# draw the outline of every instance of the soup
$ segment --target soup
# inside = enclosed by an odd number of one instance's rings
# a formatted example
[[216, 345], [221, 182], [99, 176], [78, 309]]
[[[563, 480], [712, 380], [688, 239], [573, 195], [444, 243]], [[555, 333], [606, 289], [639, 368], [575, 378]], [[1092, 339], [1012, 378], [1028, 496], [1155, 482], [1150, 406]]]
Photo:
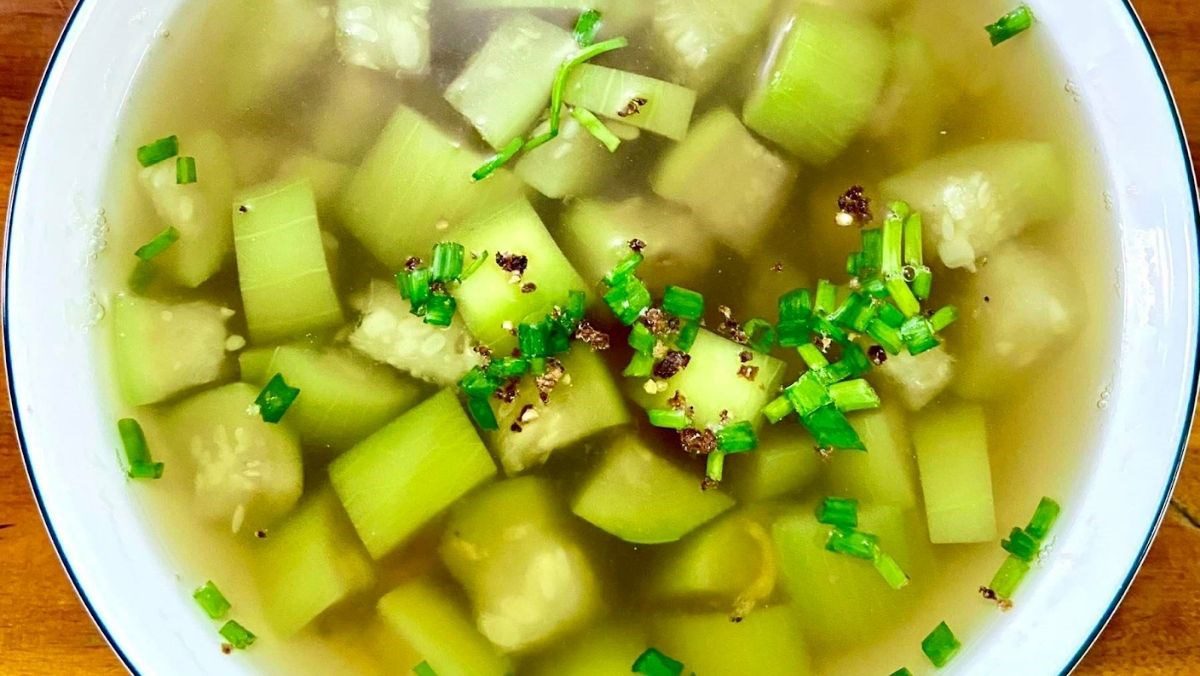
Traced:
[[1114, 280], [1111, 234], [1093, 147], [1045, 37], [1025, 9], [945, 0], [711, 1], [423, 0], [220, 0], [189, 5], [151, 48], [114, 151], [103, 275], [114, 397], [128, 471], [198, 611], [213, 622], [213, 648], [277, 673], [596, 674], [887, 673], [941, 666], [1013, 605], [1036, 574], [1104, 406]]

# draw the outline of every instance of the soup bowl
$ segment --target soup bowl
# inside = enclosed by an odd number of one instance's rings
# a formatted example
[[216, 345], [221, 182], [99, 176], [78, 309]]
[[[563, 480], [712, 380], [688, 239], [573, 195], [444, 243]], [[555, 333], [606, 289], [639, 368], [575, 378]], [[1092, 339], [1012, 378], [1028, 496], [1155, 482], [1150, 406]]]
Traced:
[[[91, 273], [106, 236], [104, 181], [128, 89], [157, 42], [170, 38], [162, 27], [187, 0], [81, 0], [72, 14], [38, 93], [16, 169], [5, 247], [3, 314], [9, 388], [18, 434], [33, 489], [54, 544], [80, 597], [121, 660], [133, 672], [178, 674], [251, 673], [254, 663], [232, 660], [213, 648], [212, 626], [196, 609], [160, 539], [146, 524], [144, 506], [115, 467], [116, 430], [106, 405], [94, 327], [103, 314], [103, 302], [92, 294]], [[1020, 605], [972, 634], [950, 670], [965, 673], [1058, 673], [1074, 667], [1113, 613], [1145, 555], [1163, 515], [1182, 460], [1196, 395], [1198, 312], [1197, 204], [1191, 164], [1181, 124], [1163, 73], [1133, 8], [1123, 0], [1030, 0], [1052, 42], [1092, 133], [1107, 190], [1102, 196], [1118, 230], [1117, 317], [1118, 350], [1110, 384], [1096, 403], [1105, 409], [1102, 427], [1071, 494], [1062, 496], [1066, 509], [1048, 560], [1023, 591]]]

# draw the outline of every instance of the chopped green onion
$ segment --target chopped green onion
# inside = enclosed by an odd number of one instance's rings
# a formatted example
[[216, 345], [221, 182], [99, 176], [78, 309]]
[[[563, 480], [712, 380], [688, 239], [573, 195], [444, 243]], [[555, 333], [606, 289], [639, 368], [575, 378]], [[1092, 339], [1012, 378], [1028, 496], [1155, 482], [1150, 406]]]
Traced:
[[460, 244], [452, 242], [440, 242], [433, 247], [433, 255], [431, 267], [432, 280], [439, 282], [450, 282], [458, 279], [463, 271], [465, 256], [465, 248]]
[[627, 326], [631, 326], [652, 303], [650, 292], [642, 281], [633, 275], [626, 275], [622, 282], [608, 291], [603, 297], [604, 301], [622, 323]]
[[1009, 555], [997, 570], [990, 583], [989, 587], [999, 599], [1010, 600], [1018, 587], [1031, 569], [1031, 563], [1013, 555]]
[[904, 265], [916, 268], [924, 267], [923, 250], [923, 220], [920, 213], [914, 212], [904, 219], [902, 228], [903, 246], [903, 259]]
[[883, 235], [882, 230], [878, 228], [861, 230], [860, 237], [862, 248], [859, 255], [857, 268], [855, 274], [860, 277], [870, 277], [879, 273], [882, 265]]
[[409, 301], [411, 305], [411, 313], [418, 315], [423, 313], [425, 305], [431, 295], [432, 273], [427, 267], [398, 272], [395, 277], [397, 286], [403, 298]]
[[866, 450], [865, 446], [845, 415], [833, 405], [829, 404], [801, 417], [803, 423], [813, 436], [816, 442], [822, 447], [855, 450]]
[[1061, 509], [1060, 505], [1051, 498], [1043, 497], [1040, 501], [1026, 529], [1029, 534], [1040, 541], [1044, 540], [1060, 515]]
[[622, 140], [614, 133], [594, 114], [590, 111], [579, 107], [572, 107], [571, 114], [583, 128], [606, 148], [611, 153], [616, 152]]
[[919, 300], [923, 301], [928, 299], [932, 292], [932, 285], [933, 279], [932, 272], [926, 265], [916, 269], [916, 271], [911, 286], [913, 293]]
[[472, 175], [472, 180], [477, 182], [485, 179], [512, 160], [526, 145], [524, 140], [520, 138], [515, 138], [506, 145], [495, 155], [475, 171]]
[[262, 420], [268, 423], [277, 423], [281, 420], [288, 409], [300, 394], [300, 389], [288, 386], [281, 373], [276, 373], [262, 390], [254, 402], [258, 407]]
[[922, 642], [922, 651], [934, 666], [940, 668], [947, 664], [961, 648], [961, 644], [946, 623], [942, 621]]
[[1010, 533], [1009, 538], [1002, 540], [1001, 545], [1004, 550], [1021, 559], [1027, 561], [1032, 562], [1037, 555], [1040, 549], [1040, 543], [1032, 537], [1022, 528], [1013, 528]]
[[931, 322], [923, 317], [915, 316], [907, 320], [900, 330], [901, 339], [906, 345], [910, 354], [915, 356], [937, 347], [940, 343], [934, 334]]
[[457, 302], [455, 298], [446, 294], [435, 294], [430, 297], [425, 305], [424, 323], [433, 326], [446, 327], [450, 326], [457, 308]]
[[632, 666], [632, 672], [646, 676], [679, 676], [683, 669], [683, 663], [671, 658], [655, 648], [651, 647], [638, 656]]
[[835, 528], [830, 531], [826, 543], [826, 550], [833, 552], [843, 554], [866, 560], [874, 560], [877, 547], [877, 540], [874, 536], [851, 529], [841, 528]]
[[823, 371], [824, 382], [831, 384], [850, 378], [862, 377], [871, 369], [871, 361], [863, 349], [854, 343], [848, 343], [843, 346], [843, 355], [841, 360]]
[[943, 330], [958, 319], [959, 315], [956, 307], [952, 305], [948, 305], [935, 312], [929, 320], [932, 331], [938, 333]]
[[487, 375], [495, 380], [504, 381], [522, 376], [529, 371], [529, 362], [522, 357], [509, 357], [493, 359], [487, 367]]
[[177, 156], [179, 151], [179, 144], [177, 136], [172, 135], [155, 141], [139, 148], [136, 153], [138, 162], [144, 167], [148, 167], [171, 158]]
[[566, 303], [565, 315], [570, 318], [573, 322], [578, 323], [584, 318], [586, 309], [587, 297], [585, 292], [578, 290], [572, 290], [568, 292], [568, 299]]
[[139, 260], [129, 276], [127, 283], [130, 289], [139, 295], [144, 293], [154, 281], [157, 276], [157, 269], [151, 262]]
[[877, 317], [888, 326], [895, 329], [900, 329], [906, 319], [905, 315], [891, 303], [884, 303], [879, 306]]
[[818, 522], [847, 529], [853, 529], [857, 527], [858, 523], [857, 513], [858, 501], [852, 498], [826, 497], [818, 505], [816, 514]]
[[890, 674], [890, 676], [913, 676], [912, 672], [908, 668], [903, 667]]
[[774, 327], [766, 320], [759, 318], [752, 318], [743, 325], [743, 331], [746, 333], [748, 342], [753, 349], [760, 352], [767, 353], [774, 347], [776, 340], [776, 333]]
[[855, 332], [864, 332], [877, 313], [877, 307], [870, 297], [856, 292], [848, 295], [844, 302], [828, 316], [829, 321], [839, 324]]
[[806, 343], [797, 348], [798, 353], [809, 369], [815, 370], [819, 370], [829, 366], [829, 362], [823, 353], [816, 346], [811, 343]]
[[996, 46], [1031, 28], [1034, 21], [1034, 15], [1028, 6], [1023, 4], [1006, 14], [994, 23], [985, 27], [992, 45]]
[[741, 421], [724, 426], [716, 432], [717, 448], [727, 454], [733, 454], [751, 451], [757, 448], [758, 442], [753, 425], [747, 421]]
[[723, 479], [723, 472], [726, 454], [724, 450], [717, 449], [708, 454], [706, 462], [706, 478], [714, 482], [720, 483]]
[[[558, 135], [561, 125], [561, 121], [566, 85], [569, 77], [576, 67], [605, 53], [624, 48], [628, 45], [628, 40], [624, 36], [607, 40], [584, 48], [573, 57], [562, 64], [557, 72], [551, 91], [550, 114], [550, 130], [543, 136], [548, 136], [550, 140]], [[546, 141], [541, 141], [536, 145], [540, 145]]]
[[896, 306], [906, 318], [911, 318], [918, 315], [921, 311], [920, 302], [904, 279], [903, 274], [898, 272], [887, 276], [885, 280], [888, 292]]
[[611, 270], [606, 275], [603, 281], [607, 286], [612, 287], [619, 285], [626, 277], [634, 273], [644, 260], [644, 256], [638, 252], [632, 252], [626, 256]]
[[796, 289], [781, 296], [778, 305], [780, 323], [792, 321], [806, 322], [812, 314], [813, 307], [811, 293], [806, 289]]
[[480, 269], [489, 258], [490, 253], [486, 250], [478, 254], [472, 253], [473, 259], [471, 263], [465, 267], [463, 271], [459, 276], [459, 281], [464, 281]]
[[499, 425], [494, 413], [491, 408], [488, 396], [470, 396], [467, 401], [468, 405], [467, 408], [472, 418], [481, 429], [489, 431], [494, 431], [499, 429]]
[[805, 321], [791, 320], [783, 320], [776, 327], [776, 339], [780, 347], [798, 347], [808, 343], [811, 331], [809, 326]]
[[169, 226], [157, 235], [147, 243], [139, 248], [135, 252], [135, 256], [142, 261], [148, 262], [165, 251], [175, 243], [180, 237], [180, 232], [173, 226]]
[[223, 637], [236, 649], [243, 650], [249, 647], [255, 642], [257, 638], [254, 634], [237, 622], [233, 620], [229, 620], [220, 628], [219, 633]]
[[491, 395], [500, 386], [497, 378], [479, 366], [475, 366], [459, 380], [459, 388], [469, 397], [480, 397], [485, 398]]
[[699, 322], [684, 322], [680, 328], [675, 340], [675, 347], [679, 350], [686, 352], [692, 348], [699, 333], [700, 327]]
[[649, 377], [652, 373], [655, 361], [651, 353], [635, 353], [624, 370], [623, 375], [627, 377], [642, 378]]
[[437, 676], [436, 671], [429, 665], [427, 661], [423, 661], [411, 669], [416, 676]]
[[865, 379], [860, 378], [832, 384], [828, 389], [830, 397], [839, 410], [846, 412], [874, 409], [880, 407], [881, 403], [879, 395]]
[[836, 309], [837, 303], [837, 295], [838, 291], [837, 287], [827, 280], [821, 279], [818, 283], [815, 295], [814, 308], [814, 312], [820, 316], [826, 316], [832, 313]]
[[142, 428], [136, 420], [131, 418], [119, 419], [117, 426], [124, 450], [127, 463], [127, 474], [130, 478], [143, 479], [156, 479], [161, 478], [165, 464], [153, 462]]
[[547, 332], [541, 324], [526, 323], [518, 325], [518, 347], [523, 357], [532, 358], [547, 356]]
[[882, 244], [880, 272], [885, 278], [899, 275], [902, 269], [905, 215], [896, 209], [901, 203], [894, 203], [883, 224], [881, 234]]
[[180, 185], [193, 184], [197, 182], [197, 174], [196, 161], [194, 157], [178, 157], [176, 161], [176, 183]]
[[628, 343], [636, 352], [644, 354], [650, 354], [655, 346], [657, 339], [648, 327], [644, 324], [639, 322], [634, 324], [628, 338]]
[[869, 323], [866, 330], [866, 334], [872, 338], [891, 355], [897, 355], [904, 346], [899, 330], [891, 327], [880, 319], [876, 318]]
[[193, 592], [193, 597], [209, 618], [215, 620], [222, 619], [227, 613], [231, 607], [230, 603], [211, 580]]
[[663, 310], [680, 318], [694, 321], [698, 320], [703, 316], [705, 304], [703, 295], [697, 292], [679, 286], [669, 285], [665, 288], [662, 305]]
[[897, 590], [904, 588], [910, 581], [909, 577], [892, 557], [877, 547], [875, 553], [873, 560], [873, 564], [876, 569], [892, 589]]
[[602, 15], [598, 10], [591, 9], [582, 13], [579, 17], [574, 28], [573, 36], [577, 44], [581, 47], [587, 47], [593, 44], [601, 26]]
[[691, 424], [685, 411], [674, 409], [651, 409], [647, 413], [650, 424], [655, 427], [668, 429], [681, 430], [686, 428]]
[[880, 300], [887, 298], [889, 294], [884, 280], [878, 277], [874, 277], [860, 284], [861, 292], [873, 299]]
[[779, 422], [792, 413], [794, 409], [790, 400], [786, 395], [778, 397], [769, 403], [762, 409], [762, 413], [767, 420], [773, 424]]
[[525, 152], [529, 152], [558, 137], [558, 131], [550, 131], [531, 138], [524, 142], [522, 149]]
[[529, 371], [537, 375], [541, 375], [545, 373], [547, 364], [547, 358], [543, 357], [539, 357], [529, 360]]
[[793, 407], [802, 417], [811, 413], [822, 407], [833, 404], [829, 390], [816, 371], [810, 371], [805, 373], [794, 383], [783, 390], [785, 395]]

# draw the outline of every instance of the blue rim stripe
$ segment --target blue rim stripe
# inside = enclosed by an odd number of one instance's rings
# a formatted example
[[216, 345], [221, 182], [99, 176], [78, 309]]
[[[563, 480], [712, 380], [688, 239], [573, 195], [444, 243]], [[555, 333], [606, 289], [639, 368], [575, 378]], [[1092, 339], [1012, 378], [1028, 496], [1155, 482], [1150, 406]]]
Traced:
[[[100, 632], [127, 670], [136, 675], [141, 673], [116, 641], [88, 597], [65, 554], [44, 505], [35, 475], [30, 469], [30, 459], [22, 425], [12, 375], [12, 364], [7, 347], [9, 343], [8, 290], [9, 261], [14, 205], [20, 182], [23, 163], [34, 121], [45, 92], [48, 79], [57, 65], [65, 42], [88, 0], [77, 1], [53, 50], [33, 101], [15, 163], [5, 226], [3, 259], [0, 263], [3, 269], [0, 279], [0, 322], [2, 328], [7, 385], [17, 440], [30, 484], [41, 517], [56, 553], [77, 595]], [[1196, 402], [1200, 380], [1200, 343], [1193, 358], [1193, 371], [1190, 403], [1172, 471], [1155, 520], [1125, 579], [1115, 594], [1112, 602], [1075, 655], [1060, 672], [1066, 674], [1075, 669], [1112, 618], [1118, 606], [1124, 598], [1147, 555], [1165, 515], [1181, 468], [1196, 410]], [[1200, 202], [1197, 197], [1197, 185], [1194, 168], [1181, 116], [1162, 64], [1155, 51], [1147, 31], [1130, 0], [1121, 0], [1141, 38], [1162, 86], [1165, 99], [1175, 123], [1187, 177], [1192, 191], [1193, 224], [1200, 238]]]

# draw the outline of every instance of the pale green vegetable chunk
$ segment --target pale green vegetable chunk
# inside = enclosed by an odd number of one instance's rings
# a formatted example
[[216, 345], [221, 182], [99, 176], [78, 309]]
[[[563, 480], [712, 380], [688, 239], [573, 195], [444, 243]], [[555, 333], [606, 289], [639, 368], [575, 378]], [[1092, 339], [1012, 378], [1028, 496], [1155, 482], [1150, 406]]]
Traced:
[[337, 46], [343, 60], [351, 64], [389, 73], [419, 75], [428, 72], [430, 58], [430, 27], [429, 18], [430, 0], [336, 0]]
[[803, 676], [813, 673], [808, 648], [800, 631], [796, 609], [786, 606], [774, 606], [749, 613], [741, 622], [731, 622], [728, 614], [716, 613], [692, 615], [678, 614], [657, 617], [652, 621], [651, 634], [653, 645], [669, 656], [683, 662], [688, 673], [705, 674], [753, 674], [757, 676]]
[[473, 182], [471, 176], [486, 160], [485, 156], [465, 146], [411, 108], [401, 105], [342, 193], [339, 212], [343, 225], [378, 259], [390, 268], [398, 269], [409, 256], [427, 257], [435, 242], [453, 238], [454, 228], [465, 218], [477, 213], [489, 213], [513, 200], [522, 190], [519, 180], [506, 170], [498, 171], [483, 181]]
[[175, 158], [141, 169], [140, 180], [144, 192], [150, 200], [160, 221], [158, 228], [172, 226], [178, 231], [179, 239], [154, 259], [155, 267], [167, 272], [177, 284], [194, 288], [206, 281], [220, 269], [234, 246], [229, 208], [234, 188], [234, 170], [228, 147], [223, 139], [211, 130], [184, 135], [180, 140], [181, 155], [196, 158], [197, 182], [178, 184]]
[[421, 527], [461, 497], [496, 474], [496, 466], [454, 394], [449, 390], [444, 390], [407, 412], [336, 459], [329, 467], [330, 479], [361, 539], [373, 557], [378, 559], [393, 550]]
[[[297, 430], [305, 443], [331, 450], [341, 450], [349, 447], [378, 429], [417, 402], [423, 391], [418, 384], [400, 377], [387, 367], [376, 364], [347, 350], [333, 347], [323, 348], [294, 345], [272, 349], [266, 364], [252, 382], [263, 385], [276, 374], [281, 374], [289, 385], [301, 389], [301, 394], [287, 411], [287, 422]], [[239, 362], [256, 361], [259, 357], [251, 352], [241, 354]], [[247, 378], [247, 367], [242, 365], [243, 378]]]
[[904, 413], [894, 406], [886, 405], [881, 409], [853, 413], [848, 418], [866, 447], [866, 452], [835, 452], [830, 459], [828, 467], [829, 487], [834, 495], [850, 497], [874, 503], [889, 504], [905, 508], [915, 508], [917, 504], [917, 472], [914, 454]]
[[687, 134], [697, 96], [695, 91], [668, 82], [637, 74], [585, 62], [574, 70], [568, 79], [565, 91], [565, 102], [571, 105], [584, 108], [598, 115], [679, 141]]
[[769, 59], [744, 107], [743, 117], [748, 127], [783, 147], [808, 164], [823, 166], [839, 155], [866, 124], [879, 99], [889, 69], [891, 53], [888, 37], [869, 20], [841, 10], [799, 3], [780, 43], [770, 52]]
[[438, 676], [506, 676], [513, 673], [512, 662], [504, 656], [475, 629], [467, 615], [454, 598], [429, 580], [421, 579], [404, 583], [381, 598], [378, 604], [378, 610], [383, 620], [420, 654]]
[[[573, 116], [564, 115], [559, 135], [552, 141], [524, 153], [516, 164], [514, 171], [524, 182], [546, 197], [557, 199], [586, 196], [599, 191], [621, 168], [628, 154], [619, 148], [617, 152], [611, 152], [580, 125]], [[605, 125], [622, 139], [637, 139], [640, 130], [610, 121]], [[549, 122], [544, 122], [535, 128], [531, 136], [536, 137], [549, 131]]]
[[777, 155], [756, 140], [728, 108], [716, 108], [698, 121], [687, 137], [666, 153], [652, 176], [652, 188], [658, 195], [686, 206], [703, 221], [718, 240], [747, 256], [755, 252], [772, 221], [782, 207], [795, 181], [797, 169], [792, 163]]
[[660, 456], [646, 445], [646, 441], [633, 435], [623, 435], [609, 444], [600, 463], [589, 475], [573, 499], [571, 509], [578, 516], [618, 538], [637, 544], [652, 544], [674, 542], [733, 506], [734, 500], [719, 490], [701, 490], [701, 469], [691, 473]]
[[330, 490], [322, 490], [314, 496], [307, 497], [287, 519], [269, 532], [254, 550], [252, 564], [263, 610], [274, 629], [284, 635], [294, 634], [326, 610], [350, 596], [369, 588], [375, 579], [371, 561], [358, 541], [335, 495]]
[[527, 667], [531, 676], [625, 676], [630, 673], [632, 664], [648, 645], [644, 631], [630, 617], [623, 617], [592, 628], [569, 641], [561, 642], [535, 657]]
[[982, 407], [970, 404], [944, 405], [927, 412], [914, 423], [913, 435], [931, 542], [936, 544], [986, 542], [996, 539], [996, 524], [988, 450], [986, 421]]
[[950, 384], [954, 378], [956, 361], [944, 345], [915, 356], [902, 349], [898, 355], [889, 355], [887, 361], [877, 369], [884, 377], [883, 386], [890, 392], [896, 394], [909, 411], [919, 411], [935, 400]]
[[234, 208], [234, 237], [241, 293], [251, 336], [256, 342], [270, 342], [331, 327], [344, 319], [328, 268], [311, 185], [305, 180], [267, 184], [250, 189], [238, 196]]
[[[732, 422], [747, 421], [757, 424], [762, 421], [761, 408], [778, 395], [786, 369], [785, 362], [729, 340], [702, 328], [689, 352], [691, 359], [687, 367], [671, 378], [654, 394], [647, 394], [643, 381], [634, 382], [630, 387], [635, 401], [647, 409], [665, 409], [670, 407], [667, 401], [678, 391], [685, 397], [688, 405], [694, 409], [693, 421], [697, 428], [721, 424], [723, 411]], [[745, 364], [759, 369], [753, 380], [739, 375], [739, 370]], [[740, 354], [749, 351], [752, 359], [743, 363]]]
[[525, 137], [547, 105], [555, 76], [561, 64], [579, 49], [570, 32], [529, 14], [517, 14], [499, 26], [446, 90], [445, 99], [469, 120], [486, 142], [496, 148], [503, 147], [515, 138]]
[[718, 81], [764, 29], [770, 17], [773, 0], [746, 0], [735, 3], [724, 0], [656, 0], [653, 4], [653, 28], [659, 52], [665, 55], [671, 81], [704, 93]]
[[473, 494], [453, 508], [440, 549], [446, 567], [465, 588], [473, 603], [478, 629], [503, 652], [522, 652], [539, 647], [582, 626], [601, 609], [598, 582], [591, 560], [577, 542], [573, 523], [552, 485], [542, 478], [526, 477], [498, 482]]
[[189, 458], [195, 471], [193, 482], [193, 506], [196, 512], [210, 521], [229, 528], [233, 534], [266, 528], [292, 509], [301, 495], [303, 480], [301, 453], [297, 437], [286, 424], [270, 424], [263, 421], [255, 404], [260, 389], [244, 383], [235, 383], [199, 393], [183, 401], [170, 410], [166, 418], [167, 435], [176, 452]]
[[560, 360], [567, 374], [549, 394], [548, 403], [542, 403], [533, 375], [525, 376], [518, 385], [518, 396], [511, 402], [492, 401], [500, 430], [487, 433], [486, 438], [506, 473], [512, 475], [540, 466], [555, 452], [631, 422], [620, 392], [607, 366], [599, 355], [586, 345], [577, 344]]
[[730, 491], [742, 501], [762, 501], [801, 493], [815, 482], [822, 472], [822, 463], [816, 451], [816, 444], [807, 430], [790, 418], [774, 425], [764, 425], [759, 433], [759, 446], [752, 452], [727, 456], [725, 463], [725, 479]]
[[943, 264], [951, 268], [966, 268], [975, 272], [978, 259], [989, 255], [997, 246], [1021, 233], [1028, 225], [1049, 221], [1061, 216], [1068, 208], [1069, 180], [1056, 147], [1048, 143], [1028, 141], [997, 141], [971, 147], [929, 160], [882, 183], [881, 190], [886, 199], [903, 199], [923, 215], [926, 245], [935, 249]]
[[191, 388], [218, 380], [227, 372], [226, 342], [229, 336], [226, 324], [233, 311], [205, 302], [171, 304], [133, 296], [118, 295], [111, 302], [113, 362], [123, 402], [132, 406], [140, 406], [158, 402]]

